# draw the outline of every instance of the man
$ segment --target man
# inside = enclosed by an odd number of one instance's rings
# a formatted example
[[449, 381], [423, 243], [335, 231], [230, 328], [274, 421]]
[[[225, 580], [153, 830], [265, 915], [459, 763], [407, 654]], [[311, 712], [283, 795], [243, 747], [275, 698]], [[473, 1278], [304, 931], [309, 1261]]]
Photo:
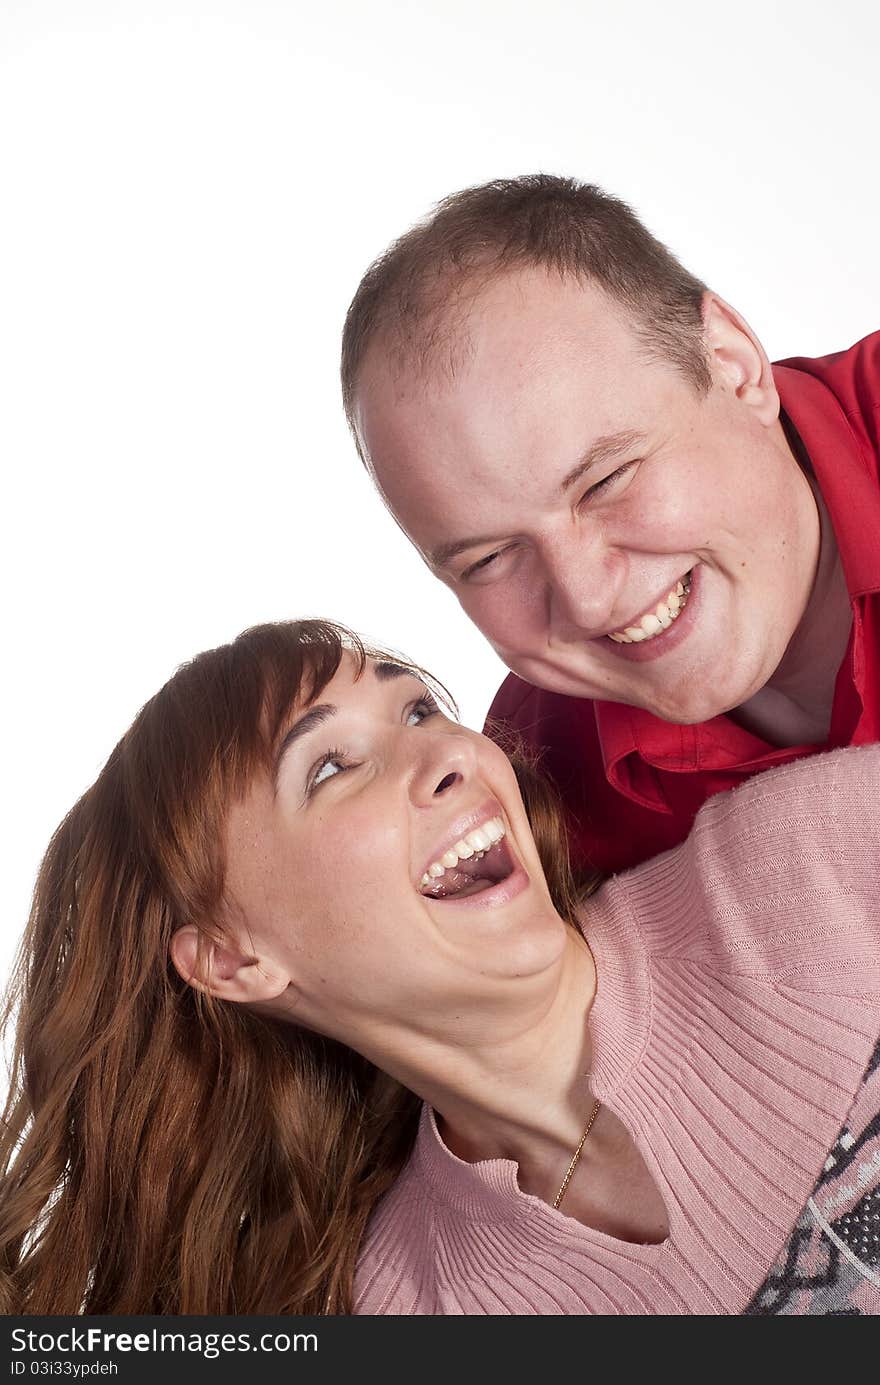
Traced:
[[771, 366], [760, 343], [738, 313], [681, 267], [623, 204], [592, 187], [541, 175], [488, 184], [453, 196], [377, 261], [362, 280], [345, 324], [342, 369], [344, 402], [363, 459], [400, 526], [512, 670], [490, 709], [489, 730], [511, 729], [542, 754], [573, 816], [573, 842], [582, 865], [619, 870], [683, 840], [704, 799], [765, 768], [829, 747], [880, 738], [880, 333], [839, 355]]

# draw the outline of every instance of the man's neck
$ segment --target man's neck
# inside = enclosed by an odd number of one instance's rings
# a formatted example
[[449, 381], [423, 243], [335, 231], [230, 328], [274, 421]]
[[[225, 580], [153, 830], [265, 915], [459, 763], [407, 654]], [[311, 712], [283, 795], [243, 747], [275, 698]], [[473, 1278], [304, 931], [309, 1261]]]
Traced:
[[806, 611], [777, 669], [763, 689], [729, 714], [734, 721], [772, 745], [781, 747], [808, 744], [824, 745], [828, 739], [836, 678], [847, 647], [852, 620], [851, 605], [834, 532], [816, 480], [810, 471], [806, 472], [816, 501], [820, 522], [820, 551], [816, 574]]

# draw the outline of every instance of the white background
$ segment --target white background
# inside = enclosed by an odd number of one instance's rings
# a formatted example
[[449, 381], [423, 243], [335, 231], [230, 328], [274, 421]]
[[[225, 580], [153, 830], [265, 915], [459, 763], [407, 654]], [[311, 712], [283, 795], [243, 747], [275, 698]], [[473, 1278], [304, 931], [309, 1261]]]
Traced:
[[184, 658], [261, 620], [324, 613], [405, 651], [447, 680], [471, 723], [479, 723], [503, 670], [444, 589], [430, 579], [368, 487], [342, 420], [337, 385], [338, 336], [345, 310], [366, 263], [443, 194], [476, 181], [542, 169], [597, 182], [631, 202], [658, 236], [747, 316], [775, 357], [839, 350], [878, 326], [878, 7], [865, 1], [707, 4], [577, 0], [321, 0], [311, 4], [262, 0], [0, 3], [0, 453], [3, 471], [3, 850], [0, 972], [6, 974], [41, 853], [56, 822], [93, 777], [138, 708]]

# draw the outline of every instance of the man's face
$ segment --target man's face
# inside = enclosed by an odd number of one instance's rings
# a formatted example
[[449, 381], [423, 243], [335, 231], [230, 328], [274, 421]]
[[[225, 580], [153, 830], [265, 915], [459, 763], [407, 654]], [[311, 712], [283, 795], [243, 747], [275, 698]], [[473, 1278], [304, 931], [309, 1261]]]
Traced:
[[510, 668], [533, 684], [571, 696], [599, 698], [642, 707], [669, 721], [694, 724], [746, 701], [770, 679], [806, 609], [818, 555], [819, 522], [809, 484], [791, 454], [778, 421], [778, 401], [763, 354], [739, 318], [711, 299], [706, 334], [714, 386], [702, 396], [675, 367], [650, 355], [631, 318], [598, 289], [531, 269], [504, 275], [479, 294], [470, 308], [457, 367], [426, 377], [388, 367], [377, 344], [367, 356], [359, 383], [356, 422], [377, 482], [402, 528]]

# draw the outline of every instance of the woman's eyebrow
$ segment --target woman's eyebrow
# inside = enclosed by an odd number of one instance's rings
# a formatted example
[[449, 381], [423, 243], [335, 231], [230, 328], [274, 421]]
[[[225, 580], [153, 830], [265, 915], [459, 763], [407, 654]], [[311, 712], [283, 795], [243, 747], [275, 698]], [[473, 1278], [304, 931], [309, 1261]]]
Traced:
[[[273, 784], [277, 793], [277, 778], [284, 755], [291, 745], [309, 734], [338, 712], [338, 707], [334, 704], [316, 704], [295, 721], [285, 734], [274, 757], [273, 776]], [[412, 669], [390, 661], [384, 661], [371, 664], [376, 679], [384, 681], [410, 676], [418, 678]]]
[[284, 755], [291, 745], [315, 729], [337, 713], [338, 709], [334, 704], [316, 704], [305, 713], [289, 728], [279, 746], [274, 759], [273, 774], [273, 783], [277, 790], [277, 778]]
[[413, 677], [420, 681], [419, 676], [412, 669], [390, 661], [375, 662], [372, 666], [376, 678], [383, 681], [409, 676]]

